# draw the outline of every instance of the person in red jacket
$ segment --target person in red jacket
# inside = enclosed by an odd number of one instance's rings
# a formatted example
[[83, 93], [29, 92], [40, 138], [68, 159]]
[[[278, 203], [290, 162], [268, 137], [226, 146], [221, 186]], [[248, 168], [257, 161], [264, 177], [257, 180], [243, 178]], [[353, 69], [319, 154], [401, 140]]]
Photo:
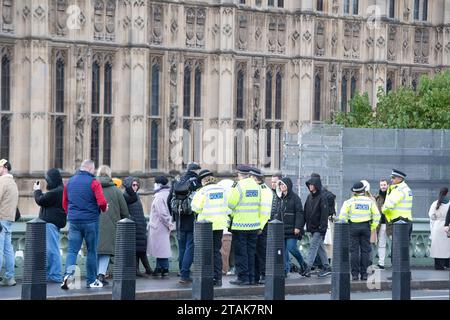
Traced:
[[74, 281], [74, 276], [76, 265], [77, 256], [84, 239], [87, 249], [86, 272], [86, 284], [87, 288], [96, 288], [104, 286], [97, 278], [97, 247], [99, 228], [99, 213], [108, 211], [108, 205], [103, 193], [101, 183], [95, 179], [95, 163], [91, 160], [84, 160], [80, 168], [76, 173], [68, 182], [64, 189], [63, 196], [63, 208], [68, 215], [69, 227], [68, 239], [69, 238], [67, 257], [66, 255], [66, 269], [64, 278], [61, 289], [69, 289], [69, 285]]

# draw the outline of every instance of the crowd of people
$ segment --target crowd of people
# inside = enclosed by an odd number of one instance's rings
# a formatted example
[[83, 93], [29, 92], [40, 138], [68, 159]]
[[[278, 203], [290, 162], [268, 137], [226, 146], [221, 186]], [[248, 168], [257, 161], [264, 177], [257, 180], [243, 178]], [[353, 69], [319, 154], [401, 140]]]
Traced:
[[[369, 181], [360, 180], [351, 187], [352, 197], [344, 202], [338, 213], [335, 201], [336, 196], [323, 185], [320, 174], [315, 173], [304, 183], [309, 192], [304, 204], [294, 189], [292, 180], [279, 174], [272, 175], [270, 186], [265, 183], [265, 175], [257, 168], [241, 164], [236, 168], [237, 180], [220, 180], [212, 172], [196, 163], [190, 163], [185, 173], [170, 184], [167, 176], [155, 177], [153, 198], [148, 223], [139, 194], [140, 182], [138, 178], [128, 177], [123, 180], [113, 178], [109, 166], [100, 166], [96, 172], [94, 161], [86, 160], [64, 186], [59, 169], [49, 169], [45, 176], [47, 191], [43, 193], [39, 180], [33, 185], [35, 202], [40, 208], [39, 217], [46, 222], [47, 281], [61, 283], [61, 289], [69, 289], [74, 280], [78, 254], [84, 241], [86, 246], [86, 288], [99, 288], [108, 285], [108, 268], [115, 251], [116, 222], [124, 218], [131, 218], [136, 224], [136, 277], [168, 278], [169, 274], [169, 260], [172, 256], [170, 237], [172, 231], [176, 230], [178, 245], [178, 274], [180, 284], [191, 284], [191, 267], [194, 255], [194, 226], [196, 221], [212, 222], [213, 242], [214, 286], [221, 286], [223, 274], [236, 275], [231, 285], [264, 284], [268, 222], [276, 219], [284, 223], [285, 272], [286, 278], [292, 270], [290, 255], [296, 260], [298, 273], [307, 278], [316, 272], [319, 278], [331, 275], [331, 263], [324, 243], [326, 235], [332, 232], [334, 221], [350, 223], [350, 255], [352, 280], [367, 280], [369, 266], [373, 265], [374, 251], [378, 252], [377, 268], [385, 269], [387, 238], [392, 237], [393, 223], [401, 220], [409, 224], [409, 236], [412, 231], [412, 214], [413, 194], [406, 182], [406, 174], [398, 170], [392, 170], [390, 182], [381, 178], [378, 195], [372, 196]], [[14, 252], [11, 241], [11, 226], [15, 220], [18, 202], [18, 189], [11, 172], [11, 164], [4, 159], [0, 161], [0, 267], [5, 260], [5, 272], [0, 285], [11, 286], [16, 284], [14, 277]], [[429, 212], [431, 231], [431, 257], [435, 258], [435, 269], [449, 268], [450, 248], [450, 201], [447, 188], [441, 188], [438, 199], [431, 206]], [[68, 247], [64, 271], [62, 267], [60, 251], [60, 231], [68, 223]], [[305, 258], [299, 249], [299, 242], [306, 233], [309, 237], [309, 247]], [[156, 258], [156, 265], [151, 269], [148, 256]], [[140, 263], [146, 271], [141, 272]]]

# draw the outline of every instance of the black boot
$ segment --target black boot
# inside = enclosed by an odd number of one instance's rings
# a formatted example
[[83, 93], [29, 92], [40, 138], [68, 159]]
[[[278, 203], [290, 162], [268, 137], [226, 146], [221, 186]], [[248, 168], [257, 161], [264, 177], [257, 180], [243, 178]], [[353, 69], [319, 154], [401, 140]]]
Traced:
[[161, 269], [161, 277], [163, 277], [163, 278], [168, 276], [169, 274], [169, 269]]
[[161, 270], [162, 272], [161, 268], [157, 268], [153, 271], [152, 275], [156, 277], [157, 276], [161, 276]]
[[110, 284], [105, 280], [105, 275], [101, 274], [100, 273], [97, 277], [97, 279], [104, 285], [102, 286], [106, 286]]
[[142, 262], [146, 271], [144, 272], [148, 275], [151, 275], [153, 271], [150, 266], [147, 256], [145, 255], [142, 260]]

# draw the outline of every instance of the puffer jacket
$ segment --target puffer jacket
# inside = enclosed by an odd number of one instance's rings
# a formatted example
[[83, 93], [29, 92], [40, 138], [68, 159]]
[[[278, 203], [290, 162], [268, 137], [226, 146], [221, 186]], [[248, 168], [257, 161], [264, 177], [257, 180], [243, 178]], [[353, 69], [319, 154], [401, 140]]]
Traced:
[[147, 248], [147, 223], [144, 214], [142, 203], [138, 194], [132, 189], [132, 185], [134, 181], [138, 181], [138, 179], [132, 177], [128, 177], [123, 180], [123, 186], [125, 187], [124, 196], [126, 202], [129, 210], [130, 217], [136, 224], [136, 252], [146, 252]]
[[[287, 186], [287, 195], [282, 194], [278, 195], [274, 198], [275, 203], [272, 207], [273, 212], [272, 212], [271, 216], [275, 219], [282, 221], [284, 224], [284, 230], [285, 238], [301, 238], [302, 232], [302, 227], [304, 224], [304, 213], [302, 203], [300, 198], [293, 190], [293, 186], [292, 182], [290, 178], [285, 177], [280, 180]], [[301, 231], [299, 235], [294, 235], [294, 229], [300, 229]]]

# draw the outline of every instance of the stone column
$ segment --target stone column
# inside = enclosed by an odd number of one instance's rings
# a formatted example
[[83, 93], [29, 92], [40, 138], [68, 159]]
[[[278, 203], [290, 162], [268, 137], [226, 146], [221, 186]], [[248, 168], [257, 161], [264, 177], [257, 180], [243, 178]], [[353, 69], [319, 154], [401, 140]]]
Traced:
[[447, 66], [450, 65], [450, 13], [450, 0], [445, 0], [445, 4], [444, 23], [448, 26], [444, 28], [443, 33], [443, 41], [444, 51], [442, 64]]
[[313, 119], [314, 97], [314, 68], [313, 63], [311, 59], [301, 59], [300, 84], [300, 98], [298, 107], [299, 111], [299, 122], [309, 122]]
[[[30, 81], [29, 90], [29, 99], [28, 101], [31, 119], [30, 128], [30, 147], [29, 172], [44, 172], [48, 166], [49, 148], [49, 140], [51, 140], [49, 111], [51, 110], [51, 101], [50, 96], [51, 92], [50, 81], [50, 76], [51, 70], [49, 58], [48, 45], [46, 41], [40, 40], [31, 40], [30, 52], [31, 70], [26, 81]], [[35, 28], [40, 30], [40, 27]]]
[[129, 172], [141, 172], [145, 171], [145, 157], [147, 148], [146, 137], [146, 109], [148, 98], [148, 93], [147, 76], [145, 72], [147, 70], [147, 59], [146, 50], [135, 48], [131, 50], [130, 56], [131, 64], [131, 84], [129, 93], [130, 99], [130, 150], [129, 157], [130, 161], [129, 168]]
[[231, 171], [234, 157], [234, 147], [233, 125], [232, 121], [233, 117], [235, 91], [233, 86], [235, 74], [234, 70], [235, 60], [231, 55], [223, 55], [220, 57], [219, 104], [219, 124], [220, 136], [223, 140], [221, 143], [219, 140], [219, 145], [225, 146], [222, 148], [218, 148], [218, 163], [219, 161], [218, 170], [220, 172], [227, 172]]

